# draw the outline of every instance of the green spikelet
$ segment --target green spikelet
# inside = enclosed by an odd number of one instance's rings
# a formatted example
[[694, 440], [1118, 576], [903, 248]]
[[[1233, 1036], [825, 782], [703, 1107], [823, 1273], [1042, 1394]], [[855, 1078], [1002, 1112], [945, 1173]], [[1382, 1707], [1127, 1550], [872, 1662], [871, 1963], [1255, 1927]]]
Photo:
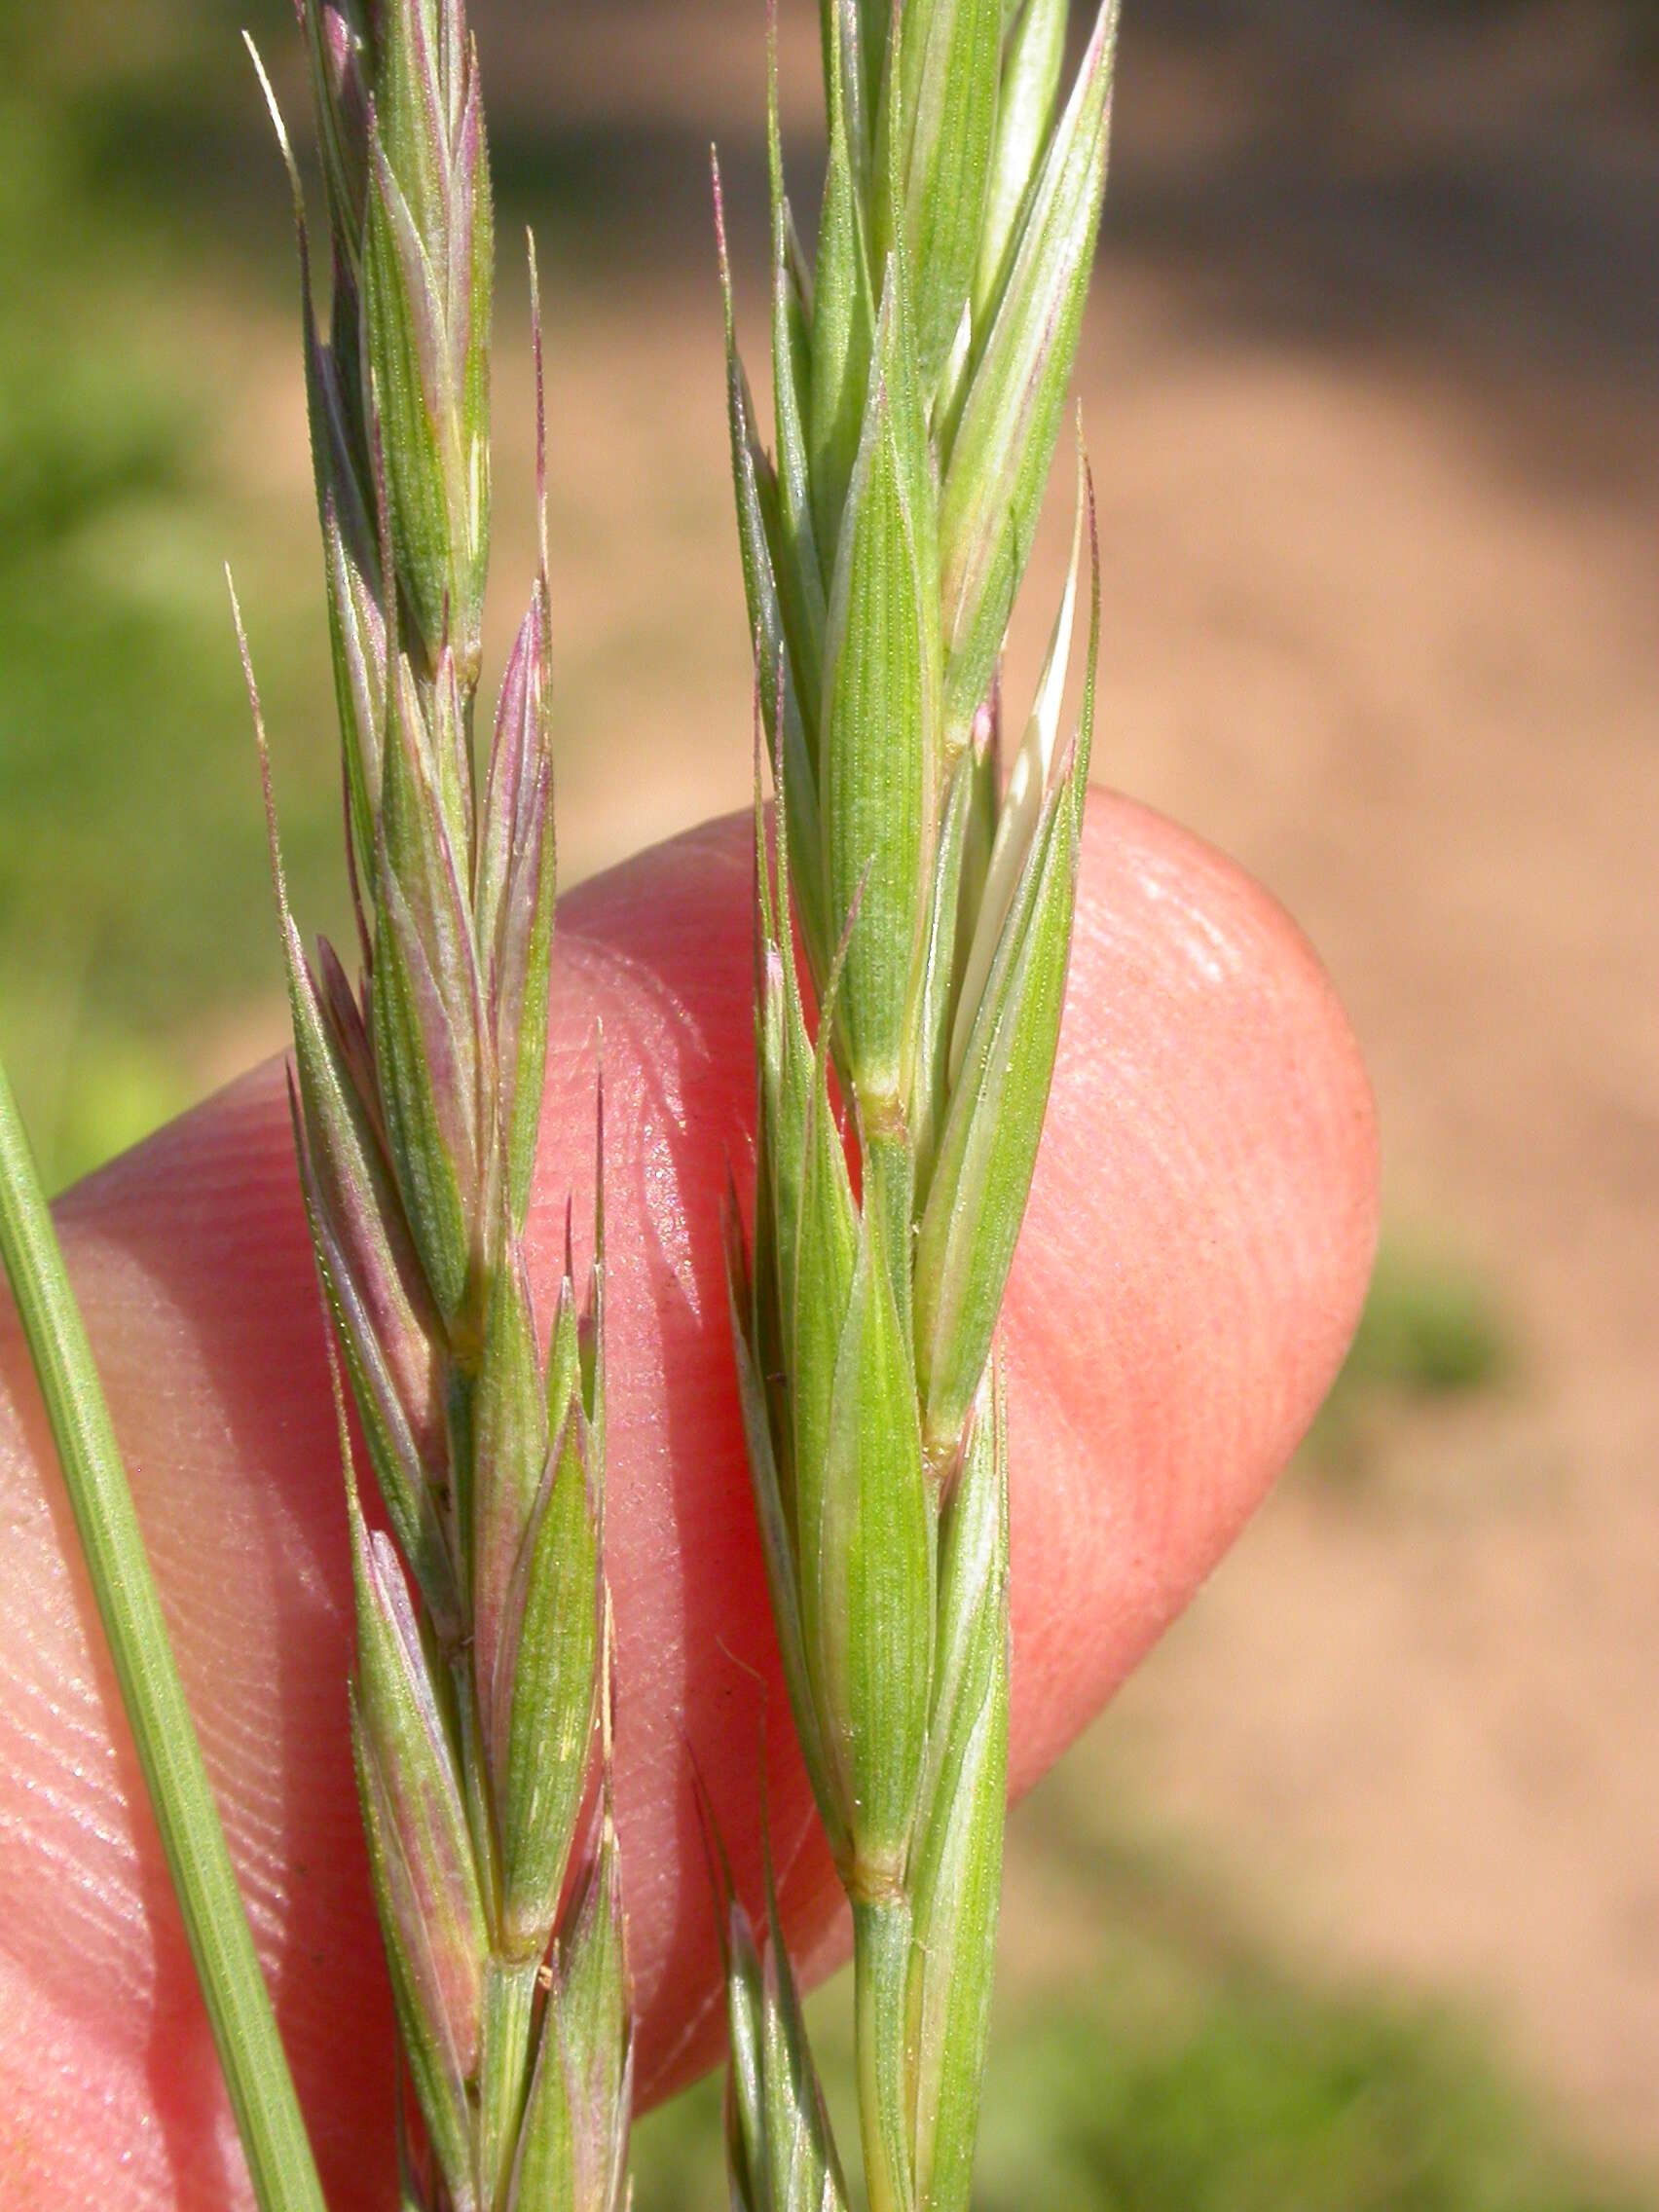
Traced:
[[[1065, 0], [822, 0], [829, 159], [811, 279], [804, 276], [784, 182], [773, 37], [768, 127], [775, 460], [766, 453], [737, 350], [722, 227], [730, 428], [740, 544], [777, 800], [773, 839], [756, 810], [758, 1143], [753, 1236], [727, 1239], [733, 1330], [757, 1512], [792, 1705], [822, 1818], [853, 1908], [860, 2104], [867, 2194], [874, 2212], [958, 2212], [967, 2205], [991, 1984], [1008, 1729], [1007, 1466], [995, 1330], [1048, 1106], [1068, 962], [1092, 718], [1097, 611], [1089, 621], [1080, 724], [1058, 741], [1085, 523], [1098, 608], [1091, 499], [1081, 457], [1073, 561], [1039, 693], [1004, 783], [998, 758], [1001, 652], [1059, 432], [1103, 196], [1116, 7], [1106, 0], [1062, 106]], [[755, 1953], [732, 1934], [733, 2196], [745, 2206], [797, 2201], [755, 2117], [764, 2100], [762, 1976]], [[816, 1038], [795, 987], [796, 928], [818, 1002]], [[839, 1111], [858, 1156], [849, 1173]]]

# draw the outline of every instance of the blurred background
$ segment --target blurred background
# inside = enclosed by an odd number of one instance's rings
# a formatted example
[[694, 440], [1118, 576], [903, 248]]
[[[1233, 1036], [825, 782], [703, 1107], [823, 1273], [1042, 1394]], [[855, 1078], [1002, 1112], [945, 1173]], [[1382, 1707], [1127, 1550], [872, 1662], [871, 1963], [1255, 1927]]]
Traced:
[[[1659, 7], [1526, 0], [1128, 0], [1106, 222], [1080, 382], [1101, 500], [1106, 619], [1098, 773], [1221, 843], [1293, 909], [1335, 973], [1379, 1086], [1387, 1157], [1383, 1253], [1358, 1345], [1300, 1460], [1210, 1589], [1090, 1736], [1013, 1820], [1004, 1974], [982, 2169], [982, 2204], [1165, 2212], [1572, 2212], [1659, 2205]], [[6, 1051], [53, 1183], [77, 1175], [284, 1039], [253, 763], [220, 568], [234, 563], [264, 684], [296, 903], [338, 926], [338, 800], [283, 184], [237, 29], [255, 29], [294, 119], [305, 111], [288, 0], [88, 0], [71, 12], [0, 7], [0, 1005]], [[566, 881], [748, 794], [749, 675], [727, 484], [705, 148], [720, 139], [750, 333], [761, 313], [761, 0], [476, 0], [499, 202], [495, 667], [531, 575], [530, 384], [520, 225], [536, 226], [550, 309], [553, 583]], [[709, 2088], [642, 2129], [641, 2212], [686, 2212], [723, 2200]], [[782, 0], [787, 111], [798, 199], [818, 164], [815, 9]], [[1063, 497], [1035, 562], [1025, 650], [1062, 558]], [[835, 1992], [820, 2001], [829, 2047], [846, 2040]]]

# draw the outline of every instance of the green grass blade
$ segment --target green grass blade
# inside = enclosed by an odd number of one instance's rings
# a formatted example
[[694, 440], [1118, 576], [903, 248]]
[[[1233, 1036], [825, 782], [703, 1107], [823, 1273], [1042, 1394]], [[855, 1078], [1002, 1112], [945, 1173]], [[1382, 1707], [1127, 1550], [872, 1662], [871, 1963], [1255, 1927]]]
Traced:
[[265, 2212], [324, 2212], [320, 2186], [166, 1630], [106, 1405], [10, 1081], [0, 1066], [0, 1246], [64, 1474], [83, 1550], [181, 1913], [258, 2202]]

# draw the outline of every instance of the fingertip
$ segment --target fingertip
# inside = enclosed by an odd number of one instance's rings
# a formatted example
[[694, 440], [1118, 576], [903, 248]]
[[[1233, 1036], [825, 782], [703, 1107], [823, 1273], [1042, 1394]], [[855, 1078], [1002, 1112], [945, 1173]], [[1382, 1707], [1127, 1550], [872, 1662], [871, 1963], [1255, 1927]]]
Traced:
[[1030, 1781], [1109, 1695], [1215, 1564], [1294, 1450], [1332, 1380], [1357, 1321], [1376, 1241], [1379, 1141], [1372, 1094], [1356, 1041], [1328, 977], [1304, 936], [1272, 897], [1203, 842], [1129, 801], [1098, 792], [1090, 797], [1066, 1014], [1045, 1145], [1010, 1289], [1006, 1331], [1010, 1374], [1017, 1782]]
[[[1096, 795], [1088, 812], [1076, 942], [1051, 1120], [1008, 1299], [1016, 1786], [1027, 1784], [1100, 1705], [1213, 1565], [1310, 1419], [1356, 1320], [1377, 1230], [1377, 1125], [1358, 1050], [1318, 961], [1281, 910], [1218, 854], [1129, 802]], [[686, 1775], [694, 1744], [747, 1896], [757, 1896], [756, 1744], [767, 1730], [769, 1801], [786, 1919], [810, 1974], [841, 1941], [836, 1892], [790, 1729], [748, 1492], [727, 1333], [719, 1215], [725, 1157], [742, 1155], [753, 1121], [749, 820], [740, 817], [710, 825], [579, 890], [561, 903], [545, 1124], [532, 1210], [533, 1275], [541, 1296], [561, 1265], [566, 1190], [591, 1219], [595, 1012], [605, 1018], [610, 1409], [608, 1547], [618, 1624], [617, 1788], [646, 2089], [682, 2078], [718, 2042], [718, 1962]], [[277, 1076], [267, 1068], [84, 1187], [65, 1203], [94, 1337], [228, 1819], [308, 2079], [336, 2083], [336, 2164], [380, 2160], [387, 2139], [391, 2052], [342, 1720], [349, 1643], [344, 1519], [316, 1298]], [[133, 1979], [115, 2028], [77, 1950], [65, 2013], [90, 2083], [149, 2063], [156, 2024], [191, 1996], [177, 1944], [158, 1945], [143, 1903], [166, 1883], [139, 1809], [124, 1798], [108, 1834], [41, 1818], [0, 1867], [0, 1898], [100, 1896], [134, 1936]], [[49, 1531], [43, 1538], [73, 1646], [55, 1659], [34, 1589], [17, 1571], [0, 1585], [10, 1693], [39, 1689], [42, 1743], [85, 1777], [84, 1737], [109, 1747], [114, 1714]], [[28, 1971], [53, 1991], [44, 1940]]]

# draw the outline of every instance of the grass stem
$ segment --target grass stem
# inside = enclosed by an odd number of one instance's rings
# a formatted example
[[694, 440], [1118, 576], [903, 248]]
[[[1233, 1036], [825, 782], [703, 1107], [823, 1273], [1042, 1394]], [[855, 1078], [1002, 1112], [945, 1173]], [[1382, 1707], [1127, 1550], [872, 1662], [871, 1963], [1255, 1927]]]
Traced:
[[24, 1127], [5, 1069], [0, 1065], [0, 1247], [61, 1465], [81, 1543], [261, 2212], [324, 2212], [320, 2185], [152, 1576], [114, 1431]]

